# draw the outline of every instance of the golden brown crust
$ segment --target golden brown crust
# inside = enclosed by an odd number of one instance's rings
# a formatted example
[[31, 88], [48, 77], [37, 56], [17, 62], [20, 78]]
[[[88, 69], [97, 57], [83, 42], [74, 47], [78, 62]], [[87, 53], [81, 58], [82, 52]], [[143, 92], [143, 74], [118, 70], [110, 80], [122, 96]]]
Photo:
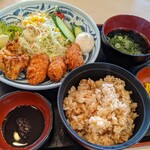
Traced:
[[18, 39], [18, 35], [16, 35], [13, 41], [10, 42], [9, 40], [6, 45], [6, 49], [10, 51], [11, 52], [16, 53], [17, 52], [18, 54], [20, 46]]
[[49, 59], [47, 55], [45, 54], [38, 54], [34, 55], [31, 59], [29, 66], [28, 65], [26, 76], [28, 80], [29, 84], [34, 85], [36, 85], [44, 81], [46, 77], [47, 73], [47, 71], [49, 63]]
[[6, 56], [6, 55], [3, 57], [0, 56], [0, 69], [4, 72], [7, 77], [13, 80], [17, 79], [21, 71], [22, 71], [28, 66], [29, 56], [28, 57], [27, 53], [22, 54], [24, 55], [16, 55]]
[[64, 57], [57, 57], [53, 58], [49, 66], [48, 71], [48, 76], [50, 79], [51, 80], [56, 82], [60, 80], [61, 80], [62, 77], [66, 74], [67, 68], [67, 67], [63, 58]]
[[7, 46], [0, 50], [0, 69], [4, 72], [7, 77], [13, 80], [17, 79], [21, 71], [23, 71], [28, 65], [29, 61], [29, 57], [27, 53], [21, 48], [19, 43], [18, 42], [18, 37], [16, 37], [12, 42], [8, 42], [7, 45]]
[[83, 65], [84, 64], [84, 60], [83, 59], [81, 50], [78, 44], [74, 43], [72, 43], [70, 47], [66, 50], [65, 57], [65, 63], [66, 63], [69, 70], [72, 70], [78, 67]]
[[66, 73], [67, 69], [72, 70], [84, 64], [84, 60], [83, 59], [81, 50], [78, 44], [74, 43], [72, 43], [68, 49], [67, 49], [64, 57], [60, 56], [56, 57], [52, 59], [51, 64], [49, 61], [49, 57], [45, 54], [36, 54], [30, 59], [28, 54], [20, 45], [18, 39], [18, 38], [17, 34], [15, 38], [12, 42], [8, 42], [4, 48], [0, 50], [0, 69], [4, 72], [7, 77], [13, 80], [17, 79], [21, 71], [25, 70], [27, 68], [26, 76], [30, 85], [36, 85], [44, 81], [48, 73], [48, 77], [53, 81], [57, 82], [62, 79], [62, 78]]

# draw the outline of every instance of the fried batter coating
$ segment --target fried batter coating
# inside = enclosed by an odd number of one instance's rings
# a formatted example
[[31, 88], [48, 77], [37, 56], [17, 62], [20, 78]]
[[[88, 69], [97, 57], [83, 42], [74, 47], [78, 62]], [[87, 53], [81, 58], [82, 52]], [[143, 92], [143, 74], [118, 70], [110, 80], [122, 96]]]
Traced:
[[49, 57], [45, 54], [35, 54], [31, 59], [29, 65], [27, 69], [26, 76], [28, 80], [29, 84], [34, 85], [36, 85], [44, 81], [46, 77], [47, 73], [47, 71], [49, 63]]
[[48, 76], [50, 79], [51, 80], [56, 82], [60, 80], [61, 80], [62, 77], [66, 74], [67, 68], [67, 67], [63, 58], [64, 57], [59, 57], [61, 56], [53, 58], [49, 66], [48, 71]]
[[10, 42], [7, 43], [7, 46], [0, 50], [0, 71], [1, 69], [3, 73], [4, 72], [7, 77], [13, 80], [17, 79], [21, 71], [23, 71], [28, 65], [29, 61], [29, 57], [27, 53], [22, 49], [21, 48], [19, 42], [18, 44], [18, 39], [16, 39], [18, 38], [14, 39], [14, 41]]
[[78, 67], [83, 65], [84, 64], [84, 60], [83, 59], [81, 50], [78, 44], [74, 43], [72, 43], [70, 47], [66, 50], [65, 57], [65, 63], [66, 63], [69, 70], [72, 70]]
[[13, 80], [17, 79], [21, 71], [22, 71], [28, 66], [29, 58], [29, 57], [27, 53], [25, 53], [21, 55], [14, 55], [7, 50], [2, 50], [4, 51], [0, 51], [0, 69], [4, 72], [7, 77]]
[[22, 50], [20, 50], [20, 45], [18, 39], [18, 35], [16, 35], [13, 41], [10, 42], [9, 40], [6, 45], [6, 49], [15, 54], [17, 53], [18, 54], [20, 53], [18, 52], [22, 52]]

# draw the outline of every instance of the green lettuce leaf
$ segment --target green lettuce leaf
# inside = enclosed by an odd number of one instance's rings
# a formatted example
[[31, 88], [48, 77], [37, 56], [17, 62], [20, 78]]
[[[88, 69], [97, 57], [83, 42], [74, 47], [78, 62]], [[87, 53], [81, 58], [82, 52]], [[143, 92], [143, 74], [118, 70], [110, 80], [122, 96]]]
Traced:
[[20, 35], [24, 29], [18, 26], [14, 25], [6, 25], [6, 23], [2, 21], [0, 21], [0, 34], [8, 35], [9, 36], [9, 40], [11, 40], [11, 42], [14, 38], [16, 32]]

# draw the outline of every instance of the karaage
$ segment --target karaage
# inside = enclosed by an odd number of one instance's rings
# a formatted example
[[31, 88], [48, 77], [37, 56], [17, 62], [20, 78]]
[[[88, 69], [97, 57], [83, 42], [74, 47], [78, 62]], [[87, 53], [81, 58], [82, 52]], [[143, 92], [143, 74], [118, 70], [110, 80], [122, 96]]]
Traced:
[[8, 78], [12, 79], [13, 80], [17, 79], [21, 71], [22, 72], [28, 65], [29, 61], [29, 57], [27, 53], [21, 48], [19, 43], [18, 42], [17, 36], [12, 42], [8, 42], [6, 46], [7, 47], [2, 48], [0, 51], [0, 70], [2, 70]]

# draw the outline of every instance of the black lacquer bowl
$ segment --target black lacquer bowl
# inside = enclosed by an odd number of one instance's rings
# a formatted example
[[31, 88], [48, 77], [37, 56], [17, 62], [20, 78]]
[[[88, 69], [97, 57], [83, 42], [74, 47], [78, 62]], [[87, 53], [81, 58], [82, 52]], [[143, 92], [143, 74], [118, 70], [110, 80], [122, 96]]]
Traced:
[[[150, 100], [144, 88], [137, 78], [129, 72], [121, 67], [118, 66], [113, 64], [105, 63], [91, 63], [76, 69], [67, 76], [61, 85], [58, 92], [57, 100], [58, 110], [62, 121], [70, 135], [80, 144], [85, 147], [89, 149], [100, 149], [104, 150], [113, 149], [117, 150], [126, 148], [136, 143], [142, 139], [146, 133], [149, 128], [150, 121], [149, 117], [150, 111], [149, 106], [150, 108]], [[65, 115], [65, 111], [63, 109], [63, 101], [64, 99], [67, 95], [68, 90], [73, 86], [71, 85], [78, 86], [79, 83], [81, 79], [86, 79], [90, 78], [94, 80], [100, 80], [98, 79], [103, 78], [107, 75], [112, 75], [121, 79], [125, 81], [126, 85], [126, 90], [131, 91], [132, 91], [131, 98], [132, 98], [134, 102], [138, 103], [138, 108], [137, 106], [136, 112], [138, 113], [139, 117], [136, 118], [134, 131], [132, 136], [128, 141], [121, 144], [110, 146], [105, 146], [93, 144], [83, 139], [72, 129], [67, 120]]]

